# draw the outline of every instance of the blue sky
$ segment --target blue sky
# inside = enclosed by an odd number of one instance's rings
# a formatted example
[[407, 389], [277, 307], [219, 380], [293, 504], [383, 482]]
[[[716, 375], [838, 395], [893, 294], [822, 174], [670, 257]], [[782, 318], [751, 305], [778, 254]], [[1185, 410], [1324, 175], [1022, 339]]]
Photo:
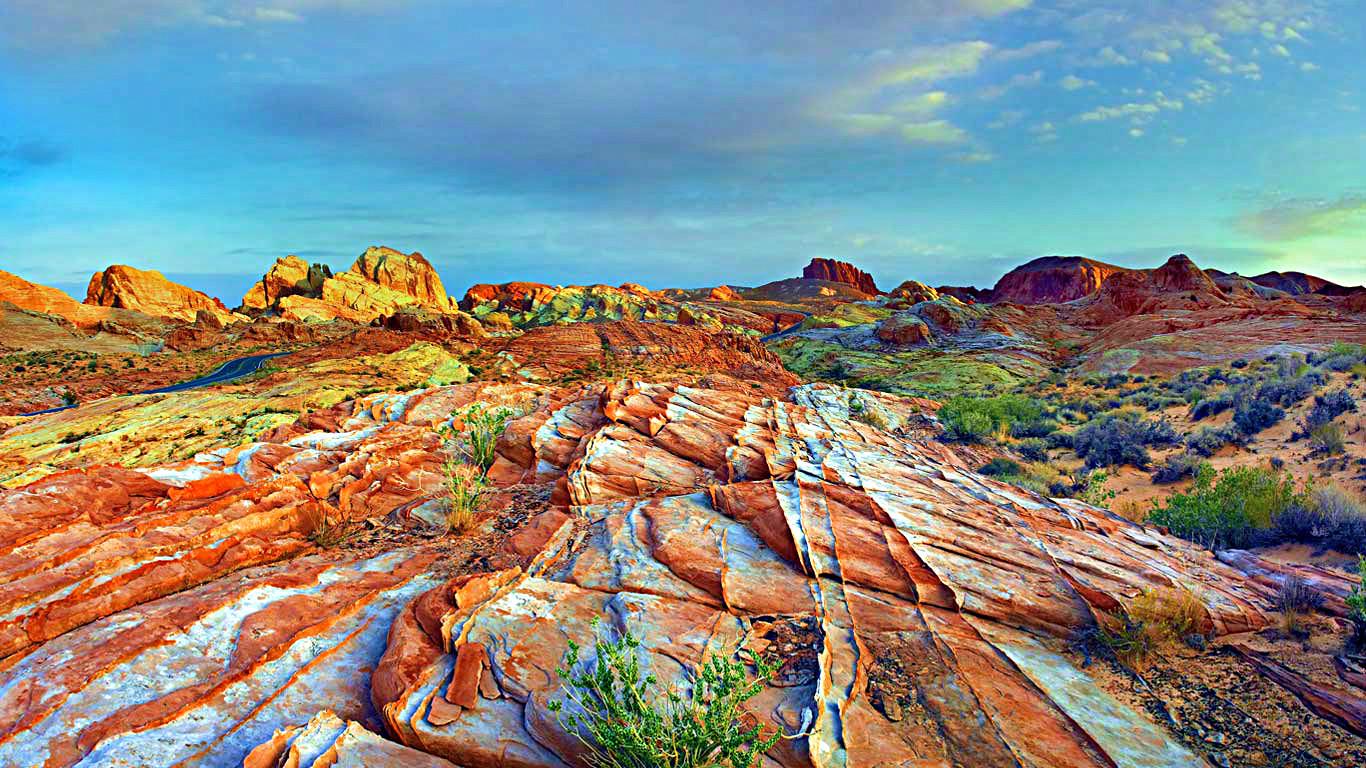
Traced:
[[276, 257], [292, 252], [343, 270], [369, 244], [426, 253], [455, 293], [472, 283], [521, 279], [555, 283], [638, 281], [652, 287], [759, 283], [795, 274], [814, 255], [853, 261], [888, 286], [910, 277], [934, 284], [990, 284], [1009, 267], [1045, 253], [1081, 254], [1132, 266], [1150, 266], [1181, 250], [1203, 265], [1249, 273], [1291, 267], [1352, 284], [1366, 281], [1366, 69], [1360, 65], [1366, 12], [1357, 0], [1114, 0], [861, 0], [857, 3], [798, 0], [560, 0], [554, 3], [487, 0], [0, 0], [0, 268], [81, 293], [91, 273], [113, 262], [157, 269], [233, 303]]

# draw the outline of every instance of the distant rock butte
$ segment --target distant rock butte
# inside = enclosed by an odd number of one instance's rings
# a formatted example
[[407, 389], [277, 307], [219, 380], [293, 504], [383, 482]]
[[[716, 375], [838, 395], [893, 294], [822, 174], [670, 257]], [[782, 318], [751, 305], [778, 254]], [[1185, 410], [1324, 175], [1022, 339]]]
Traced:
[[1050, 256], [1035, 259], [1011, 270], [1000, 279], [990, 293], [990, 300], [994, 302], [1011, 302], [1019, 304], [1041, 304], [1069, 302], [1095, 293], [1110, 277], [1132, 270], [1081, 257]]
[[864, 293], [875, 296], [880, 293], [871, 275], [848, 263], [824, 258], [813, 258], [809, 264], [803, 269], [802, 278], [807, 279], [841, 283], [853, 286]]
[[428, 261], [418, 252], [407, 254], [385, 247], [369, 247], [355, 262], [349, 270], [387, 289], [411, 296], [420, 304], [440, 309], [450, 308], [451, 302], [438, 274]]
[[153, 316], [193, 322], [200, 311], [205, 311], [224, 324], [248, 319], [229, 310], [217, 299], [169, 280], [156, 270], [142, 270], [123, 265], [113, 265], [93, 275], [88, 286], [84, 304], [127, 309]]
[[1271, 271], [1248, 278], [1254, 283], [1293, 295], [1316, 294], [1332, 296], [1346, 296], [1363, 290], [1361, 286], [1350, 287], [1337, 284], [1323, 278], [1296, 271]]

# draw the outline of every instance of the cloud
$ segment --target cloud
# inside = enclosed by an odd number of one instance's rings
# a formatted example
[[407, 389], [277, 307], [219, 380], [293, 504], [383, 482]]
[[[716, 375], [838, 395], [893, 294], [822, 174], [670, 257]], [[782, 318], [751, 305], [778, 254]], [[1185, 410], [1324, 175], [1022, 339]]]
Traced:
[[1059, 84], [1065, 91], [1074, 91], [1089, 87], [1096, 86], [1095, 81], [1082, 78], [1075, 75], [1069, 74], [1059, 80]]
[[1172, 59], [1168, 52], [1161, 50], [1145, 50], [1142, 54], [1143, 60], [1154, 63], [1169, 64]]
[[1148, 102], [1131, 102], [1114, 106], [1102, 106], [1079, 115], [1078, 119], [1082, 122], [1098, 122], [1124, 118], [1133, 118], [1140, 121], [1145, 121], [1164, 110], [1182, 110], [1184, 106], [1182, 101], [1169, 98], [1163, 92], [1159, 91], [1154, 94], [1153, 100]]
[[1057, 40], [1044, 40], [1031, 43], [1015, 49], [1000, 49], [995, 54], [995, 59], [1002, 62], [1008, 62], [1026, 59], [1060, 50], [1063, 46], [1062, 42]]
[[29, 140], [15, 141], [0, 136], [0, 178], [14, 177], [27, 172], [56, 165], [64, 161], [68, 155], [64, 149], [50, 142], [43, 140]]
[[1366, 196], [1359, 194], [1346, 194], [1334, 200], [1319, 198], [1294, 198], [1281, 200], [1261, 209], [1244, 214], [1236, 222], [1240, 229], [1268, 241], [1291, 241], [1366, 229]]
[[949, 122], [943, 119], [923, 122], [903, 124], [900, 128], [900, 134], [906, 142], [916, 144], [948, 144], [964, 142], [969, 138], [965, 131]]
[[980, 98], [987, 100], [999, 98], [1013, 89], [1035, 87], [1043, 82], [1043, 73], [1041, 69], [1028, 73], [1016, 74], [1004, 82], [985, 87], [979, 91]]
[[5, 0], [7, 16], [0, 28], [0, 48], [7, 47], [31, 54], [44, 54], [98, 47], [122, 36], [150, 29], [178, 27], [239, 28], [251, 25], [302, 21], [311, 13], [340, 11], [366, 13], [383, 11], [406, 4], [406, 0], [274, 0], [264, 4], [259, 0], [60, 0]]

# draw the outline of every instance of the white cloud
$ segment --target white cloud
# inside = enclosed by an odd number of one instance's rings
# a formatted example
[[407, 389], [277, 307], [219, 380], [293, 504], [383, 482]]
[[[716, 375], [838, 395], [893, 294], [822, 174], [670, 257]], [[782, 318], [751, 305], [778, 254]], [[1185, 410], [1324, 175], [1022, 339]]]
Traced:
[[1166, 64], [1171, 62], [1171, 56], [1165, 50], [1145, 50], [1142, 54], [1142, 58], [1147, 62]]
[[1132, 118], [1136, 121], [1145, 122], [1163, 110], [1181, 110], [1185, 107], [1181, 100], [1172, 99], [1159, 90], [1153, 94], [1153, 100], [1146, 102], [1133, 102], [1112, 106], [1102, 106], [1081, 114], [1077, 118], [1082, 122], [1098, 122], [1124, 118]]
[[1313, 72], [1319, 70], [1319, 66], [1315, 63], [1306, 61], [1300, 64], [1300, 69], [1305, 72]]
[[950, 158], [956, 161], [967, 164], [977, 164], [988, 163], [993, 161], [997, 158], [993, 153], [982, 151], [955, 154]]
[[916, 144], [941, 144], [960, 143], [966, 141], [969, 137], [964, 130], [946, 120], [941, 119], [922, 122], [908, 123], [901, 125], [899, 131], [901, 136], [906, 142]]
[[253, 17], [255, 20], [269, 23], [277, 23], [281, 22], [292, 23], [303, 21], [303, 17], [299, 14], [291, 10], [280, 8], [274, 8], [256, 7], [253, 12]]
[[1271, 48], [1272, 52], [1279, 56], [1287, 58], [1291, 57], [1291, 53], [1285, 45], [1281, 44], [1276, 44]]
[[1096, 85], [1095, 81], [1082, 78], [1075, 75], [1069, 74], [1060, 79], [1059, 83], [1062, 88], [1067, 91], [1074, 91], [1089, 87]]
[[1131, 137], [1135, 138], [1139, 138], [1144, 136], [1145, 132], [1143, 129], [1135, 127], [1130, 129], [1128, 133]]
[[1041, 69], [1028, 73], [1024, 73], [1015, 75], [1005, 82], [985, 87], [979, 91], [980, 98], [989, 100], [999, 98], [1011, 90], [1019, 88], [1037, 87], [1043, 80], [1043, 73]]

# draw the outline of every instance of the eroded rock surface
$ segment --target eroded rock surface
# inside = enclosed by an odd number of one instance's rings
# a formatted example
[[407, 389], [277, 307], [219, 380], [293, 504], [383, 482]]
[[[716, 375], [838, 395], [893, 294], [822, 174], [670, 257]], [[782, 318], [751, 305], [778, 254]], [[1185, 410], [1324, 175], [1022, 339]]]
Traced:
[[[661, 679], [677, 682], [709, 652], [732, 652], [743, 644], [784, 662], [777, 682], [757, 698], [752, 714], [766, 725], [803, 735], [769, 754], [780, 765], [818, 765], [1196, 765], [1197, 758], [1164, 731], [1099, 688], [1066, 650], [1067, 640], [1094, 624], [1094, 611], [1118, 609], [1146, 590], [1188, 585], [1200, 590], [1208, 606], [1205, 629], [1218, 635], [1266, 626], [1269, 591], [1197, 549], [1081, 503], [1050, 501], [975, 475], [943, 445], [907, 440], [848, 419], [847, 403], [836, 388], [798, 387], [793, 403], [664, 385], [620, 383], [593, 401], [577, 401], [542, 413], [529, 450], [503, 451], [503, 474], [560, 475], [560, 498], [587, 527], [579, 538], [565, 520], [530, 567], [450, 581], [409, 606], [399, 618], [372, 687], [390, 732], [405, 742], [469, 766], [580, 764], [583, 750], [545, 708], [557, 687], [554, 670], [569, 639], [587, 640], [595, 616], [638, 635]], [[467, 654], [488, 659], [481, 665], [461, 663]]]

